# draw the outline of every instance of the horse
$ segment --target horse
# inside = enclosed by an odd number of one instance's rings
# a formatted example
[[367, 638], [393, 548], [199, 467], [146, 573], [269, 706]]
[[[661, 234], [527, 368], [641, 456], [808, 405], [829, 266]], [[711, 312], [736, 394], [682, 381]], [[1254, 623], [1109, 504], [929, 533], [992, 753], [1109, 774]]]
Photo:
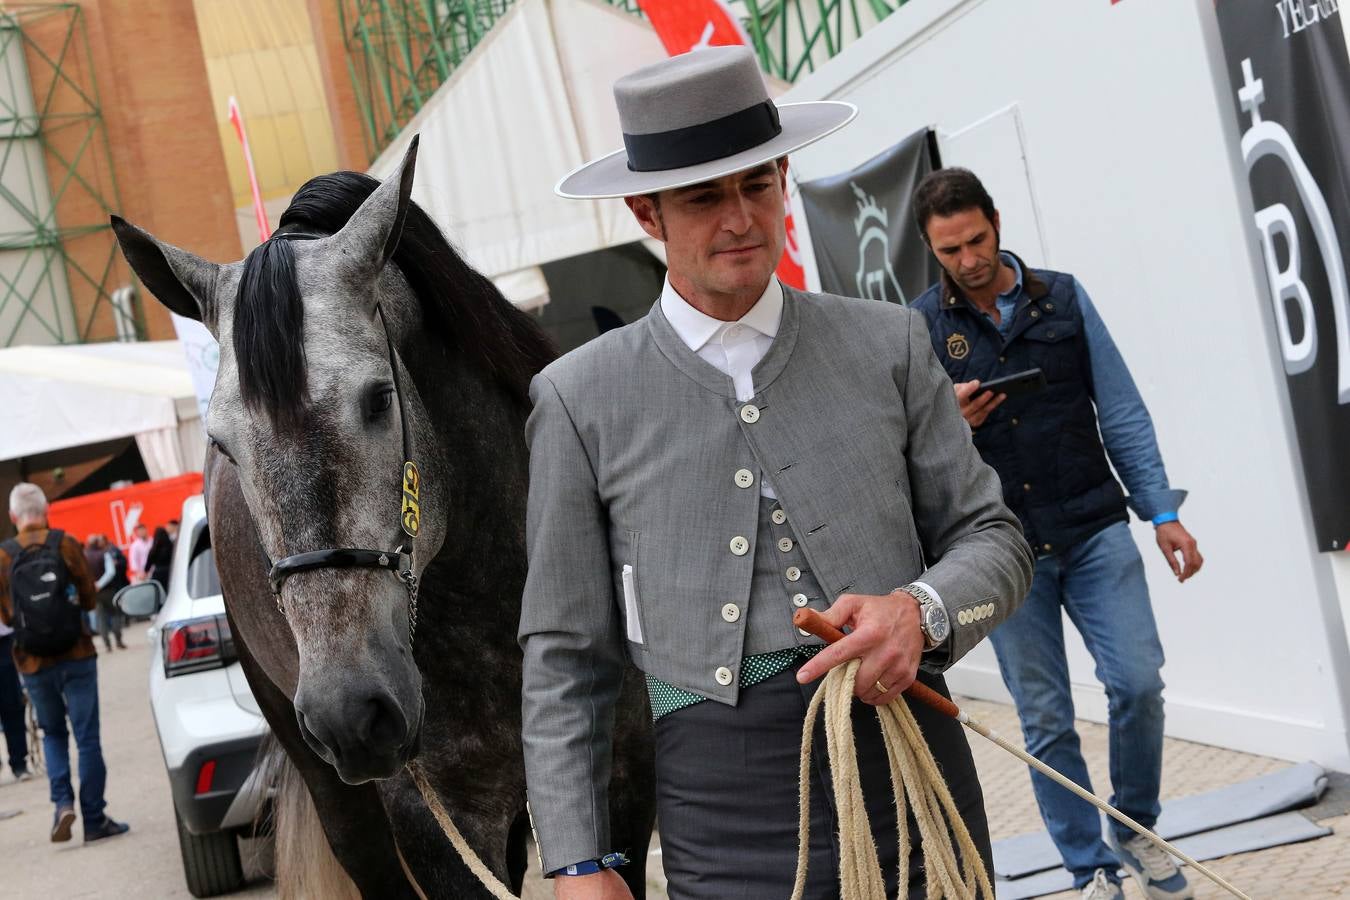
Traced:
[[[448, 842], [417, 786], [413, 766], [490, 873], [518, 894], [523, 886], [529, 833], [520, 708], [522, 657], [516, 634], [526, 569], [525, 514], [529, 459], [524, 439], [529, 379], [556, 354], [541, 330], [457, 254], [427, 214], [410, 200], [417, 149], [414, 139], [397, 173], [383, 182], [349, 171], [315, 177], [300, 188], [280, 220], [277, 234], [231, 265], [208, 262], [113, 216], [120, 248], [140, 280], [170, 311], [203, 322], [220, 343], [219, 370], [206, 417], [208, 523], [237, 654], [255, 697], [295, 776], [276, 779], [278, 881], [282, 896], [333, 896], [339, 890], [369, 898], [475, 898], [492, 896]], [[645, 896], [645, 857], [654, 820], [654, 768], [649, 709], [640, 678], [632, 669], [617, 716], [610, 794], [612, 844], [638, 861], [620, 870], [636, 898]]]

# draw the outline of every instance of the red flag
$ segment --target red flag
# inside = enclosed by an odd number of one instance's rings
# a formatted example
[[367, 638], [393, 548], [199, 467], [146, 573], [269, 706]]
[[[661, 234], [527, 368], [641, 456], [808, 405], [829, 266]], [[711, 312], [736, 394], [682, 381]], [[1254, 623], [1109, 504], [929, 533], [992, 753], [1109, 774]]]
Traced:
[[[651, 23], [668, 54], [674, 56], [702, 47], [752, 45], [738, 18], [719, 0], [638, 0], [638, 4]], [[785, 199], [786, 246], [784, 254], [777, 267], [777, 275], [782, 282], [799, 289], [805, 289], [805, 277], [801, 262], [790, 205]]]
[[750, 40], [739, 21], [720, 0], [638, 0], [639, 6], [652, 24], [669, 55], [675, 56], [700, 47], [750, 45]]
[[235, 97], [231, 96], [228, 101], [228, 115], [241, 144], [252, 194], [254, 210], [261, 242], [269, 239], [271, 232], [261, 194], [241, 112]]

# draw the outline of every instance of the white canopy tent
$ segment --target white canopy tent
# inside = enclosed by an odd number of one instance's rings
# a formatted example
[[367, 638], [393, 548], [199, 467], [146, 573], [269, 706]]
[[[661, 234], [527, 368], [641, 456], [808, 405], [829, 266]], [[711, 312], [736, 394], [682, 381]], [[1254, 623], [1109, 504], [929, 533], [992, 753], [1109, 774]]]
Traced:
[[0, 461], [133, 436], [152, 480], [199, 470], [206, 451], [197, 398], [180, 341], [136, 343], [111, 343], [53, 346], [22, 346], [0, 349], [0, 396], [5, 397], [8, 411], [0, 431]]
[[372, 165], [369, 173], [382, 179], [395, 171], [414, 133], [421, 137], [413, 196], [475, 267], [491, 277], [514, 304], [528, 309], [548, 302], [540, 264], [643, 239], [645, 235], [619, 200], [589, 202], [556, 198], [552, 186], [572, 168], [621, 146], [621, 131], [612, 97], [612, 83], [623, 74], [666, 57], [658, 37], [644, 20], [593, 0], [520, 0]]

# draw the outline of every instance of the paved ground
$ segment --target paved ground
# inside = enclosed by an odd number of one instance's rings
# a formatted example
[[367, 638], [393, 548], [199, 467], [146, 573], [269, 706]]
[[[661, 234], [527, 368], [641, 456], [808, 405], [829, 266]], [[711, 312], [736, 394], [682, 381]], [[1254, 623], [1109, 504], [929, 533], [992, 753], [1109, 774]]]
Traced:
[[[99, 655], [99, 669], [102, 741], [108, 772], [107, 798], [109, 815], [132, 825], [129, 834], [84, 847], [79, 823], [70, 842], [52, 845], [49, 840], [52, 812], [45, 777], [14, 784], [7, 769], [0, 777], [0, 811], [20, 809], [21, 815], [0, 821], [0, 895], [8, 897], [133, 898], [140, 900], [176, 900], [191, 897], [183, 881], [169, 786], [147, 699], [149, 652], [143, 623], [129, 628], [124, 635], [129, 650]], [[238, 897], [273, 897], [271, 883], [257, 874], [258, 842], [248, 841], [245, 848], [252, 881], [249, 890]]]
[[[99, 656], [104, 749], [109, 771], [109, 812], [133, 825], [131, 834], [85, 848], [77, 825], [75, 840], [62, 846], [49, 843], [50, 810], [45, 779], [16, 785], [7, 772], [0, 776], [0, 812], [19, 809], [22, 814], [0, 821], [0, 896], [157, 899], [189, 898], [183, 881], [168, 785], [145, 693], [148, 658], [144, 625], [128, 631], [129, 650]], [[1303, 844], [1217, 860], [1212, 865], [1255, 898], [1298, 898], [1302, 900], [1350, 896], [1350, 777], [1340, 777], [1326, 799], [1308, 815], [1337, 831], [1333, 836]], [[1167, 741], [1163, 798], [1199, 793], [1276, 770], [1286, 763], [1180, 741]], [[1041, 828], [1025, 769], [1012, 757], [972, 734], [994, 840]], [[263, 898], [276, 896], [263, 873], [271, 866], [265, 843], [250, 841], [244, 847], [251, 885], [239, 897]], [[1106, 736], [1104, 727], [1083, 722], [1083, 741], [1098, 792], [1106, 792]], [[1008, 737], [1018, 734], [1010, 707], [968, 700], [964, 705], [970, 712]], [[650, 898], [665, 898], [658, 855], [649, 859]], [[544, 883], [532, 877], [527, 885], [527, 900], [544, 900], [551, 895]], [[1220, 889], [1200, 883], [1198, 898], [1226, 897]], [[1126, 886], [1129, 898], [1141, 896], [1133, 885]]]

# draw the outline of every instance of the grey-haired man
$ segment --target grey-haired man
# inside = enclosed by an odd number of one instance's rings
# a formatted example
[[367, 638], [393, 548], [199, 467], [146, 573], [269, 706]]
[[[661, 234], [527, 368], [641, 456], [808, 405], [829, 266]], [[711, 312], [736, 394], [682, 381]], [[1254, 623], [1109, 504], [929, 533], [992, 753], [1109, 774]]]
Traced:
[[[525, 655], [523, 714], [528, 788], [540, 852], [558, 897], [625, 898], [605, 820], [611, 724], [625, 662], [646, 672], [655, 723], [658, 821], [671, 900], [788, 897], [797, 849], [798, 752], [810, 683], [839, 662], [859, 658], [855, 711], [861, 779], [891, 895], [923, 896], [922, 869], [912, 864], [910, 885], [897, 883], [897, 824], [884, 748], [870, 705], [887, 703], [917, 678], [945, 693], [940, 673], [1014, 610], [1029, 586], [1032, 557], [992, 471], [979, 460], [920, 317], [893, 305], [801, 293], [781, 286], [772, 274], [782, 252], [786, 154], [846, 124], [855, 111], [839, 103], [772, 104], [752, 54], [743, 48], [717, 48], [680, 56], [629, 75], [615, 85], [626, 148], [572, 173], [557, 188], [563, 197], [623, 197], [644, 230], [667, 248], [668, 283], [647, 317], [570, 353], [538, 375], [532, 386], [529, 575], [520, 633]], [[918, 707], [914, 711], [988, 866], [989, 842], [979, 787], [965, 737], [956, 723]], [[826, 763], [813, 769], [809, 898], [838, 895], [837, 828]], [[851, 634], [829, 649], [791, 625], [791, 614], [812, 606]]]

